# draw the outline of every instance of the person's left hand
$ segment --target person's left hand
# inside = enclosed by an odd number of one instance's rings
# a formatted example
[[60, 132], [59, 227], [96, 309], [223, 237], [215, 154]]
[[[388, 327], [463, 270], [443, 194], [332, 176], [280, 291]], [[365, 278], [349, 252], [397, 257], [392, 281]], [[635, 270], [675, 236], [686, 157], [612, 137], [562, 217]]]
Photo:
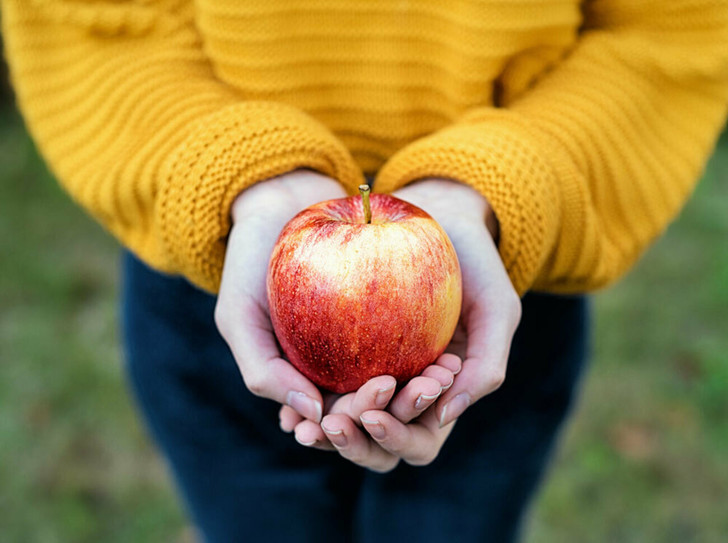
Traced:
[[452, 429], [453, 422], [474, 402], [497, 389], [504, 380], [510, 344], [521, 315], [520, 299], [513, 288], [499, 255], [494, 240], [498, 234], [497, 222], [486, 200], [471, 188], [452, 181], [433, 179], [408, 185], [394, 194], [421, 207], [436, 219], [448, 234], [457, 252], [463, 276], [463, 306], [460, 322], [446, 354], [425, 371], [440, 367], [458, 375], [452, 384], [443, 382], [441, 389], [424, 410], [412, 410], [412, 398], [407, 395], [407, 388], [420, 377], [413, 379], [385, 408], [375, 401], [387, 378], [394, 393], [394, 383], [391, 377], [379, 377], [366, 384], [355, 394], [345, 396], [330, 406], [320, 425], [304, 420], [285, 405], [280, 412], [281, 428], [287, 431], [295, 430], [296, 440], [306, 445], [324, 449], [336, 448], [342, 456], [361, 466], [377, 471], [390, 471], [402, 460], [412, 465], [424, 465], [434, 461]]

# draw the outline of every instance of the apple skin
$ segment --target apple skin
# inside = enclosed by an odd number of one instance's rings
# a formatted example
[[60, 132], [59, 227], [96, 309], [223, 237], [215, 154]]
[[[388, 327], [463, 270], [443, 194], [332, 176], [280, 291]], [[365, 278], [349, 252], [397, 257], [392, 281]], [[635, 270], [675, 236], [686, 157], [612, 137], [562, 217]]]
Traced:
[[457, 255], [445, 231], [422, 209], [389, 195], [371, 194], [372, 221], [366, 224], [361, 195], [322, 202], [300, 212], [283, 229], [274, 248], [268, 270], [267, 287], [271, 321], [286, 358], [304, 375], [320, 387], [338, 393], [354, 391], [372, 377], [391, 374], [401, 384], [418, 375], [442, 354], [452, 337], [459, 318], [462, 300], [462, 280]]

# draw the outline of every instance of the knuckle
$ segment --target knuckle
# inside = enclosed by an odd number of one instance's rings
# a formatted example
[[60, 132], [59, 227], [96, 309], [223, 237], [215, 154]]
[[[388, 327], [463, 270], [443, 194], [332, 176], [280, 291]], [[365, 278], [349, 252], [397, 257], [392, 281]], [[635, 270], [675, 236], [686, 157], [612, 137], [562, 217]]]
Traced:
[[340, 454], [345, 458], [351, 462], [360, 466], [364, 467], [368, 467], [369, 459], [364, 455], [359, 452], [355, 451], [347, 450], [339, 450]]
[[502, 386], [505, 380], [506, 376], [505, 367], [500, 367], [489, 371], [486, 377], [486, 383], [489, 392], [493, 392]]
[[399, 458], [395, 458], [384, 462], [370, 467], [369, 469], [377, 473], [384, 474], [392, 471], [398, 466], [399, 462]]
[[392, 439], [383, 439], [385, 440], [380, 440], [380, 444], [384, 445], [384, 446], [389, 453], [398, 457], [401, 457], [405, 456], [405, 446], [400, 442], [396, 440]]
[[481, 397], [491, 393], [501, 387], [505, 380], [506, 374], [505, 366], [491, 367], [493, 366], [488, 366], [481, 369], [478, 376], [478, 385], [473, 398]]
[[230, 312], [226, 304], [219, 301], [218, 302], [215, 307], [214, 312], [214, 322], [217, 328], [224, 337], [227, 332], [228, 327], [230, 320]]
[[420, 452], [410, 457], [405, 459], [406, 463], [413, 466], [425, 466], [430, 464], [437, 458], [439, 451], [435, 450], [430, 450], [421, 452]]
[[511, 311], [514, 327], [520, 322], [522, 315], [522, 305], [521, 300], [518, 296], [515, 290], [511, 290], [511, 292], [509, 295], [510, 300], [508, 301], [509, 307], [512, 307]]
[[256, 396], [264, 396], [268, 389], [266, 375], [257, 373], [255, 374], [243, 374], [243, 379], [247, 389]]

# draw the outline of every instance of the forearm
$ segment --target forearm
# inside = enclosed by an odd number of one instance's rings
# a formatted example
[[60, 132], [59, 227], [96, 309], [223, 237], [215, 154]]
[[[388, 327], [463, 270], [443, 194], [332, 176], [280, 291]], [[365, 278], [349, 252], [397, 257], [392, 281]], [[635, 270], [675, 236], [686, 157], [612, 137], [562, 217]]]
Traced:
[[375, 183], [379, 190], [389, 191], [419, 179], [434, 177], [454, 179], [471, 186], [486, 197], [498, 217], [500, 228], [499, 248], [510, 277], [520, 294], [531, 288], [563, 292], [584, 291], [608, 284], [622, 275], [679, 210], [695, 184], [725, 118], [728, 92], [728, 4], [706, 7], [691, 1], [657, 4], [647, 2], [593, 1], [577, 45], [563, 61], [529, 88], [515, 93], [505, 92], [503, 107], [473, 108], [457, 122], [404, 148], [385, 165]]
[[22, 110], [35, 139], [56, 176], [73, 197], [133, 251], [156, 268], [185, 275], [206, 290], [217, 290], [230, 223], [229, 211], [235, 196], [256, 182], [302, 167], [318, 170], [355, 190], [362, 177], [348, 151], [328, 129], [300, 110], [279, 103], [247, 101], [215, 77], [195, 27], [193, 4], [158, 0], [141, 5], [130, 2], [68, 3], [56, 0], [41, 3], [3, 0], [3, 30], [12, 76]]

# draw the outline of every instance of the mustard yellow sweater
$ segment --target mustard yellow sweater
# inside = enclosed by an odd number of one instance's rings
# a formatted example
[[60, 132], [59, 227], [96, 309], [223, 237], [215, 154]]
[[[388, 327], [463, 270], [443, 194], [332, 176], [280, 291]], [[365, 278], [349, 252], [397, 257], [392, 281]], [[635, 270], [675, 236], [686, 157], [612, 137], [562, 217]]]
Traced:
[[337, 178], [352, 193], [364, 173], [377, 173], [375, 191], [391, 191], [423, 176], [447, 177], [467, 183], [487, 197], [501, 221], [500, 253], [517, 290], [582, 291], [602, 286], [623, 274], [681, 207], [698, 178], [725, 117], [728, 100], [728, 0], [376, 0], [1, 0], [6, 52], [22, 112], [44, 156], [70, 194], [133, 251], [159, 270], [182, 274], [211, 292], [218, 288], [232, 201], [240, 191], [260, 180], [304, 166]]

